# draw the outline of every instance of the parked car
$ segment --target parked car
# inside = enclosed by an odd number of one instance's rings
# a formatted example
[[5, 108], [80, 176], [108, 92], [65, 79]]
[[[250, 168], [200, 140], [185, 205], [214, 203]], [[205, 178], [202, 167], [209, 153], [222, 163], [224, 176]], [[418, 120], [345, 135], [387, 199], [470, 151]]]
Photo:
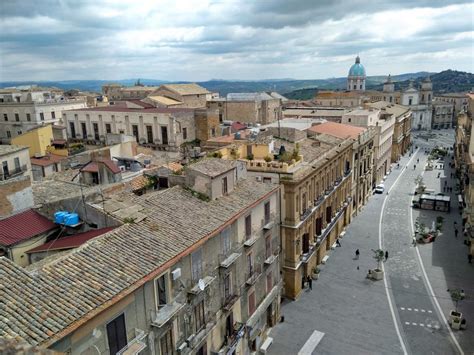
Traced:
[[384, 185], [385, 184], [381, 184], [377, 185], [375, 189], [375, 193], [380, 194], [382, 194], [383, 193], [385, 188]]

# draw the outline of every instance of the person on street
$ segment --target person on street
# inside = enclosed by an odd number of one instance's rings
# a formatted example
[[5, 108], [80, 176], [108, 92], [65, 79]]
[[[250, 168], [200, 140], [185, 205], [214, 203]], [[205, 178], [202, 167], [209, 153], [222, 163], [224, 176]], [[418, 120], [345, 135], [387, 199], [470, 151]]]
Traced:
[[438, 173], [437, 178], [440, 178], [440, 173]]
[[468, 262], [471, 263], [472, 263], [472, 258], [474, 257], [470, 254], [468, 254]]
[[417, 158], [417, 163], [419, 163], [419, 158]]
[[454, 232], [455, 232], [455, 236], [457, 239], [458, 233], [458, 229], [456, 228]]
[[309, 289], [312, 290], [312, 280], [311, 276], [308, 275], [307, 278], [307, 282], [309, 286]]
[[416, 168], [416, 163], [414, 166], [414, 171]]
[[336, 241], [336, 245], [337, 247], [341, 247], [341, 244], [338, 238]]
[[415, 248], [417, 244], [417, 242], [416, 237], [413, 237], [412, 240], [412, 244]]
[[360, 252], [358, 248], [355, 252], [355, 258], [358, 259], [359, 259]]
[[385, 261], [387, 261], [389, 255], [387, 250], [385, 253]]

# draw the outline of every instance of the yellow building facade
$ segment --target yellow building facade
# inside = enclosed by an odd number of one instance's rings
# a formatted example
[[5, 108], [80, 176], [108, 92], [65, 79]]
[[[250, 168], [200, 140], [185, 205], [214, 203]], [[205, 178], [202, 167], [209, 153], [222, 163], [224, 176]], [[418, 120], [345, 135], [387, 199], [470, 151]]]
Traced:
[[51, 141], [53, 140], [53, 131], [51, 125], [47, 125], [29, 131], [15, 137], [11, 139], [11, 144], [29, 146], [29, 153], [30, 157], [44, 156], [48, 153], [48, 149], [51, 145]]

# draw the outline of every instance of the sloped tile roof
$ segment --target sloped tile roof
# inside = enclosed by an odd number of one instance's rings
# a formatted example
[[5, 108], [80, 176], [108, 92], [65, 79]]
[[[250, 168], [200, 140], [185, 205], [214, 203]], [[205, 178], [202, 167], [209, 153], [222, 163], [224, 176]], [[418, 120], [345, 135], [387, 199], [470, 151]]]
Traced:
[[[120, 168], [110, 159], [98, 159], [98, 161], [104, 163], [109, 170], [113, 173], [116, 174], [121, 172]], [[92, 172], [97, 173], [98, 171], [98, 163], [96, 162], [89, 162], [85, 167], [81, 169], [81, 171], [86, 172]]]
[[71, 332], [82, 324], [158, 275], [164, 269], [173, 264], [174, 260], [192, 252], [197, 242], [218, 233], [228, 221], [236, 218], [244, 213], [255, 203], [262, 200], [278, 189], [278, 185], [258, 184], [251, 180], [239, 182], [232, 193], [216, 200], [206, 202], [194, 197], [192, 193], [178, 186], [137, 197], [134, 202], [146, 207], [147, 218], [139, 223], [126, 224], [86, 243], [68, 254], [42, 266], [29, 273], [6, 258], [0, 258], [0, 337], [13, 337], [23, 339], [32, 345], [49, 346]]
[[351, 138], [356, 139], [360, 134], [366, 130], [366, 128], [359, 127], [350, 125], [333, 122], [326, 122], [311, 127], [307, 130], [317, 133], [321, 133], [326, 134], [340, 138]]
[[208, 90], [201, 86], [197, 84], [193, 83], [188, 83], [190, 84], [165, 84], [161, 86], [163, 87], [176, 92], [181, 95], [189, 95], [206, 94], [210, 93]]
[[104, 228], [91, 230], [81, 233], [70, 236], [63, 237], [56, 240], [51, 241], [32, 249], [28, 250], [27, 253], [44, 252], [42, 251], [55, 250], [70, 249], [78, 247], [91, 239], [106, 233], [114, 229], [116, 227], [108, 227]]
[[0, 220], [0, 245], [9, 246], [13, 245], [54, 229], [57, 226], [52, 222], [35, 211], [31, 209], [24, 212], [19, 213], [7, 218]]
[[40, 158], [31, 158], [31, 163], [32, 165], [45, 166], [53, 165], [53, 164], [61, 162], [61, 161], [67, 159], [67, 158], [62, 156], [51, 154], [49, 154], [45, 156]]
[[235, 161], [216, 158], [204, 158], [188, 166], [189, 169], [194, 170], [211, 177], [215, 177], [224, 173], [236, 167]]

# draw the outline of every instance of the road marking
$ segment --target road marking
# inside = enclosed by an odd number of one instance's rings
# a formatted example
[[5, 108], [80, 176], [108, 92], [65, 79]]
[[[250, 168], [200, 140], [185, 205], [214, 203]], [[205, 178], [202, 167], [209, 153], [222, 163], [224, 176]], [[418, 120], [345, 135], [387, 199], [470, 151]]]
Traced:
[[422, 327], [424, 327], [424, 324], [422, 323], [418, 324]]
[[409, 325], [411, 323], [409, 322], [405, 322], [406, 325]]
[[414, 311], [417, 312], [418, 312], [418, 309], [415, 308]]
[[[416, 253], [423, 276], [427, 286], [428, 286], [428, 290], [433, 301], [439, 313], [444, 324], [447, 328], [451, 338], [455, 345], [461, 355], [464, 355], [464, 352], [461, 347], [458, 341], [454, 335], [450, 326], [447, 321], [442, 309], [437, 299], [430, 282], [425, 269], [418, 247], [415, 247]], [[413, 223], [414, 225], [413, 216], [413, 208], [409, 205], [409, 212], [411, 221], [410, 226], [411, 233], [410, 240], [414, 234]], [[424, 169], [420, 175], [423, 176], [424, 174]], [[438, 324], [434, 328], [439, 329]], [[432, 310], [427, 312], [432, 313]]]
[[412, 309], [411, 308], [407, 308], [408, 311], [412, 311]]
[[426, 311], [429, 313], [432, 313], [432, 311], [430, 310]]
[[[402, 337], [399, 327], [397, 319], [395, 314], [393, 302], [390, 296], [386, 275], [383, 263], [382, 264], [382, 269], [384, 272], [383, 280], [384, 282], [384, 286], [392, 318], [400, 344], [404, 354], [406, 355], [408, 354], [405, 343]], [[382, 205], [379, 221], [379, 249], [383, 249], [382, 236], [382, 220], [386, 202], [390, 192], [397, 183], [407, 169], [402, 169], [399, 175], [395, 180], [392, 185], [387, 191], [387, 194], [384, 199]], [[409, 161], [408, 159], [407, 167], [415, 157], [416, 153], [420, 149], [417, 149]]]
[[401, 310], [405, 310], [405, 308], [404, 307], [400, 307]]
[[431, 324], [427, 324], [427, 327], [431, 328], [432, 327]]
[[414, 322], [411, 322], [413, 323], [411, 324], [416, 326], [418, 324]]
[[308, 339], [298, 353], [298, 355], [311, 355], [314, 350], [319, 343], [322, 339], [325, 334], [325, 333], [315, 330]]
[[420, 309], [422, 310], [420, 311], [424, 313], [426, 311], [424, 309]]

